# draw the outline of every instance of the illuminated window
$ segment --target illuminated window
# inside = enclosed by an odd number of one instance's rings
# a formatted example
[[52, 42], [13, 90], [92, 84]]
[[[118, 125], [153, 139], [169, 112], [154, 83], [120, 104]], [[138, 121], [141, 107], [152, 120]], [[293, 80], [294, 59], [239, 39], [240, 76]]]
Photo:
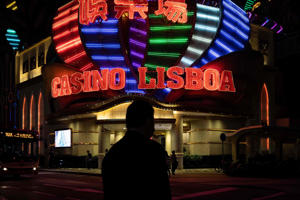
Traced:
[[29, 70], [29, 66], [28, 59], [26, 57], [28, 56], [23, 56], [23, 73], [27, 73]]
[[38, 65], [39, 67], [44, 65], [44, 57], [45, 59], [44, 55], [44, 51], [40, 49], [38, 57]]
[[262, 88], [261, 95], [261, 120], [264, 124], [265, 122], [268, 127], [269, 125], [269, 97], [268, 90], [266, 84], [264, 84]]
[[36, 56], [35, 55], [31, 57], [30, 60], [30, 70], [32, 70], [36, 68]]

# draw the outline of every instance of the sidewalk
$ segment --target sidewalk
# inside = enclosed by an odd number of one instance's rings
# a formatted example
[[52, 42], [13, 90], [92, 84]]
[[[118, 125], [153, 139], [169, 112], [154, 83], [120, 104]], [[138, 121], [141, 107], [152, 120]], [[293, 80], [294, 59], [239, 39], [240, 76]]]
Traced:
[[[96, 169], [78, 168], [61, 168], [51, 169], [41, 168], [40, 171], [54, 172], [63, 173], [70, 173], [75, 174], [86, 175], [101, 176], [101, 169]], [[176, 174], [201, 174], [206, 173], [215, 174], [217, 173], [214, 168], [202, 168], [200, 169], [178, 169], [176, 170]]]

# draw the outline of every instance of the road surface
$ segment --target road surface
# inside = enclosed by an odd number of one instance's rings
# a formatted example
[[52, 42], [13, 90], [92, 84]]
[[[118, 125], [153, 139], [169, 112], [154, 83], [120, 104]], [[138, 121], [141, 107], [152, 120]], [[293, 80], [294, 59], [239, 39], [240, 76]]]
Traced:
[[[265, 200], [270, 199], [274, 200], [283, 199], [300, 199], [300, 179], [295, 179], [291, 178], [287, 179], [248, 178], [230, 177], [220, 174], [213, 174], [206, 173], [202, 174], [184, 174], [176, 175], [170, 178], [172, 194], [174, 200], [187, 199], [231, 199], [240, 199]], [[99, 200], [103, 199], [103, 189], [102, 181], [100, 176], [81, 175], [63, 173], [45, 172], [41, 172], [38, 176], [33, 177], [29, 176], [25, 176], [18, 178], [7, 178], [0, 180], [0, 200], [60, 200]]]

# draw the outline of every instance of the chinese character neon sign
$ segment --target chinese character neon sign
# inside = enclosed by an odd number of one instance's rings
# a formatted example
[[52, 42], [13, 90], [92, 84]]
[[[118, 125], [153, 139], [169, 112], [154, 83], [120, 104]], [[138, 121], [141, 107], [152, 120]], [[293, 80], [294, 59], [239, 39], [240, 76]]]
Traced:
[[108, 12], [106, 0], [78, 0], [79, 2], [79, 22], [82, 24], [89, 25], [90, 23], [94, 23], [97, 18], [99, 17], [104, 20], [107, 20], [107, 16]]
[[187, 21], [187, 5], [185, 2], [185, 0], [167, 0], [166, 2], [162, 2], [165, 0], [158, 0], [158, 9], [159, 10], [155, 11], [155, 15], [160, 15], [162, 14], [167, 17], [168, 20], [173, 22], [186, 23]]
[[[101, 18], [103, 20], [107, 20], [108, 10], [108, 6], [106, 0], [78, 0], [79, 4], [79, 22], [82, 24], [87, 25], [91, 23], [94, 23], [97, 18]], [[166, 16], [169, 21], [182, 23], [186, 23], [188, 18], [187, 17], [187, 5], [184, 0], [166, 0], [164, 3], [164, 0], [158, 0], [158, 10], [155, 11], [155, 15], [162, 15]], [[141, 18], [146, 19], [147, 17], [146, 13], [148, 12], [148, 0], [114, 0], [114, 10], [116, 13], [115, 18], [119, 19], [123, 14], [127, 13], [130, 19], [134, 19], [136, 13], [138, 13]]]
[[148, 18], [147, 17], [146, 12], [148, 12], [148, 1], [146, 0], [114, 0], [114, 2], [116, 5], [114, 8], [114, 9], [117, 13], [115, 17], [118, 19], [125, 13], [128, 13], [129, 15], [129, 19], [134, 19], [134, 14], [137, 13], [144, 19]]
[[[147, 84], [146, 80], [147, 68], [143, 67], [138, 68], [139, 74], [139, 79], [138, 88], [143, 90], [146, 89], [162, 89], [167, 88], [174, 89], [201, 90], [227, 92], [236, 92], [236, 90], [233, 79], [232, 71], [226, 70], [219, 72], [218, 70], [214, 69], [186, 68], [174, 66], [165, 71], [165, 68], [161, 67], [156, 67], [156, 78], [151, 78]], [[114, 90], [121, 90], [125, 88], [126, 80], [126, 76], [125, 71], [121, 68], [116, 68], [112, 70], [104, 69], [100, 71], [97, 70], [81, 72], [77, 72], [70, 75], [63, 75], [60, 77], [56, 77], [52, 80], [51, 87], [51, 93], [53, 98], [75, 94], [90, 92], [105, 91], [109, 89]], [[168, 79], [165, 85], [165, 74]]]

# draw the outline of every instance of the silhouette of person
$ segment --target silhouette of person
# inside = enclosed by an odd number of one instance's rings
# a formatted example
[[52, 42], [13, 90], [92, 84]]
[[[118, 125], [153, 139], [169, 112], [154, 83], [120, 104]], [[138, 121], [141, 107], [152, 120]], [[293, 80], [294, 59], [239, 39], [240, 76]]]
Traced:
[[54, 166], [54, 162], [55, 154], [54, 149], [55, 148], [51, 147], [49, 153], [49, 168], [53, 168]]
[[127, 131], [124, 137], [120, 141], [113, 145], [104, 158], [102, 165], [102, 174], [104, 190], [104, 200], [117, 200], [121, 199], [140, 200], [152, 200], [156, 199], [165, 200], [170, 200], [171, 198], [170, 186], [168, 177], [165, 152], [164, 148], [158, 143], [150, 139], [153, 135], [154, 131], [154, 111], [152, 107], [148, 102], [141, 100], [134, 101], [128, 108], [126, 115], [126, 123]]
[[171, 160], [170, 156], [169, 156], [167, 151], [165, 151], [166, 160], [167, 168], [167, 172], [169, 177], [170, 177], [171, 171], [170, 172], [171, 166]]
[[171, 171], [172, 169], [172, 174], [175, 175], [175, 172], [178, 166], [178, 163], [176, 155], [174, 149], [172, 152], [171, 158], [172, 164]]
[[91, 168], [92, 156], [92, 155], [88, 149], [87, 152], [87, 168], [90, 169]]

